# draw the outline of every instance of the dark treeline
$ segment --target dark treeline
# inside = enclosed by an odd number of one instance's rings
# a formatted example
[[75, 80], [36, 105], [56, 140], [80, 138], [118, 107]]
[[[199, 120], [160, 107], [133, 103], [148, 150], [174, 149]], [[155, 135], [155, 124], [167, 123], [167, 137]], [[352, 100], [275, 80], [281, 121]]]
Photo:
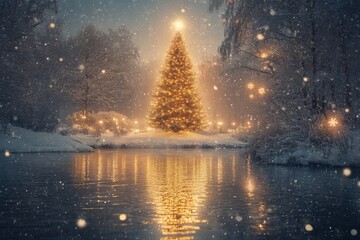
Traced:
[[[259, 125], [259, 130], [276, 129], [283, 131], [294, 132], [307, 136], [316, 141], [316, 129], [324, 122], [335, 116], [342, 125], [343, 129], [359, 129], [360, 99], [360, 74], [358, 67], [360, 60], [359, 48], [360, 44], [360, 2], [355, 0], [223, 0], [210, 0], [210, 10], [225, 9], [223, 17], [224, 27], [224, 40], [219, 49], [223, 60], [214, 59], [208, 60], [214, 64], [203, 64], [204, 73], [217, 74], [215, 78], [210, 76], [210, 79], [218, 79], [216, 84], [220, 90], [226, 91], [220, 93], [222, 104], [228, 110], [214, 110], [214, 112], [225, 115], [224, 111], [230, 111], [231, 118], [243, 122], [253, 120], [254, 125]], [[265, 94], [258, 94], [264, 91], [258, 88], [265, 88]]]
[[73, 36], [65, 38], [63, 31], [64, 25], [61, 20], [56, 18], [57, 9], [56, 0], [18, 0], [14, 1], [0, 0], [0, 115], [0, 121], [4, 130], [9, 123], [15, 125], [39, 131], [54, 131], [59, 124], [65, 120], [68, 115], [75, 111], [82, 111], [85, 115], [91, 111], [106, 110], [117, 111], [131, 117], [137, 117], [134, 112], [135, 107], [142, 103], [144, 98], [148, 98], [148, 85], [150, 76], [141, 63], [139, 53], [132, 40], [132, 34], [125, 26], [121, 26], [117, 29], [101, 30], [92, 25], [84, 26]]

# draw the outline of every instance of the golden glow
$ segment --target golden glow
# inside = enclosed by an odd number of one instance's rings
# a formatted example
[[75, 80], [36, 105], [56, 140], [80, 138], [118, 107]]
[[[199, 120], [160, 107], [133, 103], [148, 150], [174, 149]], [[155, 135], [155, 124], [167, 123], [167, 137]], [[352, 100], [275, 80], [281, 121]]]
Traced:
[[6, 149], [4, 153], [5, 157], [10, 157], [11, 155], [10, 151], [7, 150]]
[[328, 121], [328, 123], [329, 127], [334, 128], [338, 127], [340, 123], [338, 119], [335, 117], [331, 117]]
[[254, 89], [255, 85], [251, 82], [252, 83], [248, 83], [247, 88], [251, 90]]
[[343, 175], [347, 177], [349, 177], [350, 176], [352, 172], [351, 173], [351, 169], [347, 168], [343, 169]]
[[265, 88], [261, 87], [258, 89], [258, 93], [261, 95], [264, 95], [266, 92]]
[[55, 22], [54, 24], [53, 22], [49, 24], [49, 26], [52, 30], [53, 29], [56, 27]]
[[309, 232], [313, 231], [313, 228], [311, 224], [307, 224], [305, 225], [305, 229], [308, 233]]
[[309, 80], [309, 78], [307, 77], [303, 77], [303, 81], [306, 82], [310, 81]]
[[251, 93], [249, 96], [250, 99], [253, 99], [254, 97], [253, 93], [252, 95]]
[[180, 30], [184, 29], [185, 25], [184, 25], [183, 21], [182, 21], [178, 19], [178, 20], [175, 21], [174, 24], [173, 24], [176, 31], [182, 31]]
[[257, 34], [256, 39], [257, 37], [257, 40], [261, 41], [265, 39], [263, 38], [265, 38], [263, 34]]
[[122, 221], [126, 221], [127, 217], [127, 215], [125, 214], [120, 214], [119, 216], [119, 220]]
[[81, 228], [85, 228], [87, 224], [86, 220], [81, 218], [79, 218], [76, 223], [77, 227]]
[[268, 54], [266, 52], [262, 52], [260, 55], [261, 58], [264, 59], [268, 58]]
[[207, 158], [196, 156], [196, 162], [194, 157], [187, 157], [182, 154], [182, 157], [176, 156], [171, 156], [167, 157], [167, 161], [160, 161], [155, 158], [147, 159], [146, 165], [148, 193], [150, 198], [150, 202], [154, 204], [155, 210], [155, 219], [160, 225], [160, 230], [163, 236], [161, 239], [194, 239], [194, 234], [200, 229], [199, 225], [208, 223], [206, 219], [201, 219], [199, 214], [200, 208], [204, 203], [204, 198], [206, 195], [206, 181], [196, 181], [196, 179], [208, 179], [207, 162]]
[[106, 72], [106, 70], [104, 69], [100, 72], [103, 74], [107, 73]]

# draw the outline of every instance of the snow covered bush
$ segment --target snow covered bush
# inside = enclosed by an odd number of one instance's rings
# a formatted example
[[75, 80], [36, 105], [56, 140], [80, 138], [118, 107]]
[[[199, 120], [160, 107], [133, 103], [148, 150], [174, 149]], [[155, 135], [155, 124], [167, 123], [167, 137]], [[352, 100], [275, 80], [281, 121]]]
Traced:
[[112, 111], [103, 111], [95, 113], [88, 113], [86, 117], [82, 112], [76, 112], [69, 116], [69, 118], [72, 123], [72, 128], [75, 133], [81, 133], [88, 134], [99, 135], [107, 133], [112, 133], [116, 135], [123, 135], [128, 133], [131, 129], [131, 121], [125, 115]]

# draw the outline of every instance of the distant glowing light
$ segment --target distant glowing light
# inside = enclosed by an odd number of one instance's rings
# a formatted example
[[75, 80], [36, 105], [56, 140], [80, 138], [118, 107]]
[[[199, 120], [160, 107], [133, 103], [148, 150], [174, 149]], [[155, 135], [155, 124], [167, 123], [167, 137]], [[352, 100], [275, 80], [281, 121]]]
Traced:
[[310, 81], [309, 80], [309, 78], [307, 77], [303, 77], [303, 81], [306, 82]]
[[349, 114], [350, 110], [349, 108], [345, 108], [344, 112], [345, 111], [347, 114], [348, 112]]
[[351, 174], [351, 169], [347, 168], [343, 169], [343, 175], [347, 177], [349, 177]]
[[360, 181], [358, 181], [357, 184], [358, 187], [360, 187]]
[[183, 7], [181, 10], [181, 13], [185, 13], [186, 11]]
[[61, 62], [65, 61], [64, 60], [64, 59], [60, 57], [59, 60]]
[[214, 84], [213, 88], [216, 92], [218, 89], [219, 88], [215, 85]]
[[265, 88], [261, 87], [258, 89], [258, 93], [261, 95], [264, 95], [266, 93]]
[[263, 60], [264, 59], [268, 58], [268, 54], [264, 52], [260, 54], [260, 56]]
[[232, 126], [235, 126], [236, 124], [236, 122], [232, 122]]
[[273, 9], [270, 10], [270, 15], [272, 16], [276, 15], [276, 11]]
[[328, 122], [328, 125], [333, 128], [338, 127], [339, 123], [338, 119], [335, 117], [331, 117]]
[[53, 22], [49, 24], [49, 26], [52, 30], [53, 29], [56, 27], [55, 22], [54, 24]]
[[240, 216], [238, 215], [235, 217], [236, 221], [240, 222], [244, 219]]
[[106, 70], [104, 69], [100, 72], [103, 74], [107, 73], [106, 72]]
[[99, 124], [103, 124], [103, 121], [101, 120], [100, 119]]
[[11, 154], [10, 151], [6, 150], [5, 151], [4, 153], [5, 157], [10, 157]]
[[253, 93], [252, 95], [251, 93], [249, 96], [250, 99], [253, 99], [254, 97]]
[[86, 220], [81, 218], [79, 218], [76, 223], [77, 227], [81, 228], [85, 228], [87, 224]]
[[223, 125], [223, 123], [224, 122], [220, 121], [217, 123], [219, 126]]
[[179, 31], [183, 29], [184, 27], [184, 23], [180, 20], [178, 20], [174, 22], [174, 26], [177, 31]]
[[305, 225], [305, 229], [308, 233], [309, 232], [313, 231], [313, 228], [311, 224], [307, 224]]
[[358, 232], [356, 229], [351, 229], [350, 234], [353, 236], [357, 236]]
[[248, 89], [252, 90], [255, 86], [253, 83], [249, 83], [247, 86]]
[[264, 40], [265, 36], [264, 35], [260, 33], [261, 34], [257, 34], [256, 38], [258, 38], [256, 39], [260, 41]]
[[120, 214], [119, 217], [120, 222], [121, 221], [125, 221], [127, 219], [127, 215], [125, 214]]
[[84, 64], [80, 64], [78, 67], [79, 70], [81, 71], [85, 70], [85, 65]]

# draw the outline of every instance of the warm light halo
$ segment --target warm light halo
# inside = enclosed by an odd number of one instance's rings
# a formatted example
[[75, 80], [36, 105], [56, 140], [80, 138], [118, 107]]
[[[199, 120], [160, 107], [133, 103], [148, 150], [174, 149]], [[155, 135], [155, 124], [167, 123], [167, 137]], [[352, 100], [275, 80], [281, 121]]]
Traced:
[[179, 19], [177, 20], [173, 23], [175, 30], [180, 31], [180, 30], [184, 29], [185, 26], [183, 21]]

